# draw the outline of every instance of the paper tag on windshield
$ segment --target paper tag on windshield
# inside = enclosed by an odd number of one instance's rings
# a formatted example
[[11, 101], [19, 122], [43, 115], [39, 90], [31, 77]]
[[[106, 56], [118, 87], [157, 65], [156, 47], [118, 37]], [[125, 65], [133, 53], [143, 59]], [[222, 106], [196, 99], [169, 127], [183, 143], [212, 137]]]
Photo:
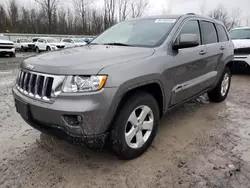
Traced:
[[155, 20], [155, 23], [173, 23], [177, 20], [175, 19], [159, 19]]

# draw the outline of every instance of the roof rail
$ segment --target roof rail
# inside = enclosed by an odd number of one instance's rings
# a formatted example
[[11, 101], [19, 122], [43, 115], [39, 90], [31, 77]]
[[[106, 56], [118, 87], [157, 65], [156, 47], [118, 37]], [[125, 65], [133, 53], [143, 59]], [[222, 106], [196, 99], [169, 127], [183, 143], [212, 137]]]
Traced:
[[185, 15], [197, 15], [194, 13], [188, 13]]

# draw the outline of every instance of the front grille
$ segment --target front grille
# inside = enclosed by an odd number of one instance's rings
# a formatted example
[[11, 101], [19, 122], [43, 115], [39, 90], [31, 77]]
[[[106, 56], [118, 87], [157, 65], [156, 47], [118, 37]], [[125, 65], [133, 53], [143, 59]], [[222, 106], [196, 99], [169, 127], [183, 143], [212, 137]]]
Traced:
[[246, 55], [250, 54], [250, 48], [237, 48], [239, 49], [235, 49], [234, 52], [235, 55]]
[[0, 46], [0, 49], [11, 49], [15, 47], [12, 46]]
[[0, 43], [0, 45], [9, 45], [13, 46], [13, 44], [11, 43]]
[[28, 44], [28, 47], [33, 48], [36, 46], [32, 44]]
[[59, 89], [62, 85], [64, 77], [62, 76], [55, 76], [37, 73], [33, 72], [29, 72], [21, 70], [22, 71], [19, 71], [17, 79], [16, 84], [17, 89], [22, 93], [32, 98], [39, 99], [45, 101], [49, 101], [53, 98], [55, 98], [59, 93], [55, 91]]
[[66, 46], [62, 46], [58, 45], [57, 48], [64, 48]]

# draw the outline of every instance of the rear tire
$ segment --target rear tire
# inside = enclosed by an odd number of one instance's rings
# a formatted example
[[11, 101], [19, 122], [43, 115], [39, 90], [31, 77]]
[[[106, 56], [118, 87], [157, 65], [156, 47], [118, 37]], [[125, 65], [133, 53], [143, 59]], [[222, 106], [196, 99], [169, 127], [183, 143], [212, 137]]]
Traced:
[[110, 135], [110, 140], [111, 146], [113, 150], [120, 159], [124, 159], [129, 160], [138, 157], [146, 151], [151, 144], [156, 134], [157, 130], [158, 124], [160, 117], [159, 107], [155, 98], [151, 95], [145, 92], [136, 92], [127, 100], [121, 108], [116, 118], [112, 129]]
[[231, 72], [229, 68], [227, 67], [226, 67], [220, 80], [215, 89], [210, 92], [208, 92], [208, 96], [211, 102], [215, 102], [220, 103], [218, 102], [223, 102], [226, 98], [230, 89], [231, 81]]

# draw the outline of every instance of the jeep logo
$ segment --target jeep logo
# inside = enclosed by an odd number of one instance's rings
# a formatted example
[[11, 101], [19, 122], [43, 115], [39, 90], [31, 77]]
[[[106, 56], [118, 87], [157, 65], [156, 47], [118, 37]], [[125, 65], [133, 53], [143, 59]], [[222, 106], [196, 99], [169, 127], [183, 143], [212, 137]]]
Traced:
[[28, 69], [34, 69], [34, 65], [29, 64], [25, 67]]

